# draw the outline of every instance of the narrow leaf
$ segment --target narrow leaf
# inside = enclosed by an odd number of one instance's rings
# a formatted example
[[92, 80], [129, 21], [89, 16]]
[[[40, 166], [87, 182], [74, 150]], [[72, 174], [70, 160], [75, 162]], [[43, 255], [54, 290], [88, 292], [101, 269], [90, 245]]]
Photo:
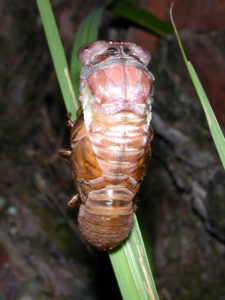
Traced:
[[60, 87], [63, 97], [67, 111], [71, 114], [71, 117], [74, 121], [76, 118], [76, 111], [79, 106], [75, 96], [71, 81], [70, 79], [68, 67], [65, 54], [63, 48], [62, 44], [57, 28], [55, 20], [49, 0], [37, 0], [37, 3], [41, 17], [46, 37], [51, 55]]
[[[130, 237], [120, 247], [115, 250], [110, 252], [110, 257], [119, 285], [121, 289], [121, 293], [124, 299], [158, 299], [150, 268], [139, 227], [135, 215], [134, 225]], [[70, 78], [68, 73], [63, 72], [64, 69], [68, 70], [65, 56], [59, 36], [53, 14], [48, 0], [37, 0], [46, 35], [53, 60], [64, 98], [66, 104], [66, 98], [70, 103], [66, 105], [68, 111], [73, 113], [73, 120], [76, 116], [76, 111], [74, 107], [74, 101], [72, 97], [69, 98], [65, 92], [66, 89], [70, 91], [70, 85], [68, 80], [62, 81], [61, 77], [64, 74]], [[73, 49], [71, 65], [71, 72], [73, 85], [78, 87], [79, 81], [79, 75], [80, 71], [77, 71], [77, 49], [87, 42], [90, 42], [97, 39], [98, 26], [103, 9], [103, 7], [92, 14], [83, 21], [79, 27]]]
[[208, 99], [203, 88], [195, 70], [190, 61], [188, 61], [180, 38], [174, 22], [173, 20], [172, 13], [172, 7], [171, 5], [170, 13], [171, 19], [175, 32], [180, 49], [185, 63], [192, 81], [199, 98], [207, 120], [209, 128], [222, 163], [225, 170], [225, 139], [222, 132], [214, 113], [212, 109]]
[[129, 238], [117, 249], [109, 252], [110, 259], [113, 266], [114, 270], [117, 280], [123, 299], [136, 300], [146, 300], [144, 299], [159, 300], [158, 296], [154, 282], [150, 266], [148, 260], [145, 248], [139, 227], [137, 220], [135, 215], [134, 220], [134, 225], [131, 233]]
[[146, 10], [131, 2], [126, 0], [116, 0], [118, 1], [113, 1], [109, 6], [108, 8], [112, 11], [118, 15], [138, 24], [151, 31], [161, 36], [172, 33], [174, 32], [172, 26], [150, 13]]

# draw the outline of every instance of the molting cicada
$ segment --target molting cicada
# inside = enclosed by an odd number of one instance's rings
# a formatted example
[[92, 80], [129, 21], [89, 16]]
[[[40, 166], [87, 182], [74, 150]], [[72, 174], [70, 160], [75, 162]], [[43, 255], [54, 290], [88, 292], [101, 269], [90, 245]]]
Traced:
[[83, 111], [75, 122], [69, 121], [69, 125], [71, 129], [71, 151], [65, 150], [60, 150], [60, 154], [72, 164], [73, 176], [78, 194], [69, 201], [69, 205], [75, 204], [79, 196], [81, 201], [78, 218], [79, 227], [83, 237], [92, 245], [101, 250], [111, 249], [127, 238], [131, 230], [133, 222], [133, 214], [136, 209], [135, 198], [146, 171], [151, 152], [150, 142], [154, 134], [150, 125], [151, 117], [152, 91], [154, 77], [147, 67], [150, 61], [150, 55], [148, 51], [134, 43], [113, 41], [96, 41], [82, 47], [77, 54], [83, 63], [80, 79], [80, 99]]

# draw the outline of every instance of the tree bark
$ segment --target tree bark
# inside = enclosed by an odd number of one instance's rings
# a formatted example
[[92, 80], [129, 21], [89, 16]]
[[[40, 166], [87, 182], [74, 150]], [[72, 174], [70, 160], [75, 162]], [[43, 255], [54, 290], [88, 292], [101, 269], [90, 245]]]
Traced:
[[[66, 202], [75, 192], [70, 167], [58, 158], [58, 148], [69, 145], [69, 134], [66, 130], [66, 115], [39, 17], [34, 2], [25, 1], [6, 2], [2, 4], [1, 17], [1, 89], [2, 93], [0, 116], [2, 123], [0, 133], [1, 144], [0, 155], [1, 164], [0, 175], [0, 293], [3, 299], [11, 300], [20, 299], [121, 299], [107, 255], [95, 252], [84, 243], [77, 228], [77, 210], [66, 208]], [[140, 192], [139, 213], [145, 226], [146, 237], [150, 242], [156, 281], [161, 299], [224, 299], [224, 281], [225, 267], [222, 263], [225, 251], [224, 202], [225, 176], [206, 123], [205, 118], [179, 53], [175, 40], [173, 36], [161, 40], [159, 50], [150, 67], [156, 78], [153, 111], [153, 125], [155, 137], [152, 143], [153, 152], [148, 171]], [[72, 25], [72, 17], [80, 20], [88, 11], [76, 8], [69, 22], [70, 26], [63, 38], [66, 50], [71, 44], [76, 25]], [[214, 43], [216, 51], [220, 51], [221, 43], [214, 42], [223, 39], [218, 35], [190, 33], [182, 37], [186, 42], [203, 37], [210, 43]], [[62, 20], [70, 8], [62, 1], [53, 1], [54, 9], [61, 31], [65, 33]], [[108, 28], [106, 33], [109, 40], [114, 27]], [[116, 36], [120, 38], [120, 31]]]

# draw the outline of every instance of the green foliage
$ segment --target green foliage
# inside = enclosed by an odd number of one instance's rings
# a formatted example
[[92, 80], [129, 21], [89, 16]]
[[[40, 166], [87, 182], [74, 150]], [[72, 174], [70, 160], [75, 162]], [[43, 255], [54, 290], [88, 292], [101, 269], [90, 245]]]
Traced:
[[155, 300], [159, 299], [157, 293], [147, 255], [143, 241], [139, 226], [135, 215], [134, 217], [134, 223], [132, 231], [128, 239], [117, 249], [109, 252], [110, 258], [117, 280], [123, 299], [135, 300], [139, 300], [150, 299]]
[[69, 74], [68, 66], [60, 37], [58, 31], [53, 13], [51, 7], [49, 0], [37, 0], [37, 3], [45, 32], [46, 37], [53, 62], [58, 80], [63, 97], [67, 111], [67, 112], [71, 114], [71, 119], [76, 120], [76, 110], [80, 107], [75, 97], [74, 91], [72, 85]]
[[170, 16], [171, 14], [171, 19], [175, 32], [180, 49], [186, 66], [198, 96], [200, 101], [207, 120], [210, 131], [216, 147], [224, 168], [225, 170], [225, 141], [224, 137], [217, 120], [212, 109], [208, 99], [203, 88], [195, 70], [190, 61], [188, 61], [183, 47], [178, 33], [173, 20], [172, 15], [172, 7], [171, 5]]
[[150, 13], [146, 10], [131, 2], [126, 0], [116, 0], [118, 1], [114, 1], [110, 4], [109, 9], [120, 16], [125, 18], [145, 28], [146, 29], [151, 31], [161, 36], [172, 33], [174, 32], [172, 26]]

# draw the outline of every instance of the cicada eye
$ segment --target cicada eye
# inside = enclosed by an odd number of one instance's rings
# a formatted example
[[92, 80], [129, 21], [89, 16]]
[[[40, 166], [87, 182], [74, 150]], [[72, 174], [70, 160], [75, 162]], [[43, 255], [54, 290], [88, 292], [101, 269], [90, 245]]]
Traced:
[[92, 43], [88, 43], [86, 44], [79, 49], [78, 54], [78, 56], [82, 61], [82, 57], [86, 55], [85, 54], [88, 50], [91, 44]]
[[131, 53], [130, 49], [126, 47], [124, 47], [123, 50], [124, 53], [128, 55]]
[[118, 49], [115, 47], [111, 47], [107, 49], [107, 53], [110, 54], [118, 54]]

